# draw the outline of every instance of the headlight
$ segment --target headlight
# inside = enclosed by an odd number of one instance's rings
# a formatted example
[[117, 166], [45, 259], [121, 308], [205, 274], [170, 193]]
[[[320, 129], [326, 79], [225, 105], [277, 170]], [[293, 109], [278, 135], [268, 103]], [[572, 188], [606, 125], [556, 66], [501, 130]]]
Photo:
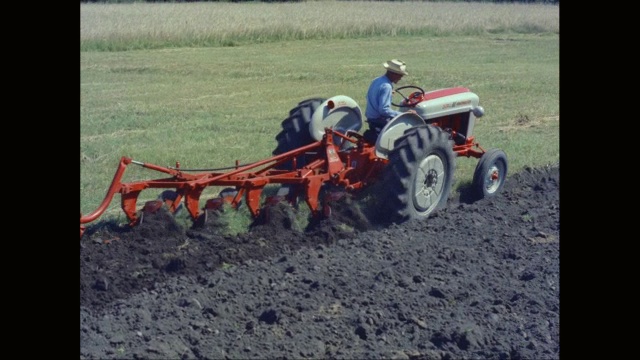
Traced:
[[483, 116], [484, 114], [484, 110], [482, 106], [475, 106], [477, 107], [473, 107], [472, 111], [474, 115], [478, 118]]

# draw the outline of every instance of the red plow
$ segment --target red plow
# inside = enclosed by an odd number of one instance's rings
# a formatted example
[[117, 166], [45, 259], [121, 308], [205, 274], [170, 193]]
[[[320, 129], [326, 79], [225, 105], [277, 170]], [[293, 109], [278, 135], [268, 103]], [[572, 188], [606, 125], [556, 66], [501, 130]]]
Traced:
[[[331, 184], [349, 191], [361, 189], [374, 180], [387, 161], [376, 156], [374, 147], [366, 142], [359, 134], [349, 132], [342, 134], [326, 128], [326, 135], [320, 140], [291, 151], [260, 161], [246, 165], [237, 164], [233, 170], [225, 172], [206, 172], [190, 174], [180, 169], [179, 163], [174, 167], [166, 167], [140, 162], [127, 157], [122, 157], [112, 182], [102, 203], [95, 212], [80, 217], [80, 235], [82, 236], [86, 228], [84, 224], [90, 223], [100, 217], [106, 210], [116, 193], [121, 195], [121, 206], [131, 225], [136, 225], [144, 212], [152, 212], [164, 205], [173, 213], [182, 202], [194, 222], [206, 214], [206, 210], [219, 209], [225, 202], [236, 208], [244, 200], [251, 214], [255, 217], [259, 215], [263, 205], [261, 199], [264, 188], [271, 184], [289, 185], [296, 192], [286, 197], [292, 201], [301, 196], [309, 207], [313, 216], [319, 216], [321, 207], [319, 196], [322, 184]], [[125, 183], [121, 182], [127, 166], [132, 164], [170, 175], [164, 178]], [[145, 203], [140, 215], [138, 209], [138, 199], [141, 192], [148, 189], [174, 189], [170, 196], [164, 196], [162, 200], [149, 201]], [[209, 199], [202, 208], [200, 198], [204, 189], [211, 186], [219, 186], [236, 188], [232, 195]], [[316, 154], [314, 158], [301, 168], [297, 167], [297, 159], [306, 154]], [[342, 139], [342, 147], [349, 143], [352, 148], [349, 152], [342, 151], [333, 141], [334, 137]], [[279, 165], [287, 162], [293, 163], [293, 170], [278, 170]], [[270, 196], [264, 203], [269, 204], [285, 199]], [[358, 164], [357, 168], [349, 164]]]

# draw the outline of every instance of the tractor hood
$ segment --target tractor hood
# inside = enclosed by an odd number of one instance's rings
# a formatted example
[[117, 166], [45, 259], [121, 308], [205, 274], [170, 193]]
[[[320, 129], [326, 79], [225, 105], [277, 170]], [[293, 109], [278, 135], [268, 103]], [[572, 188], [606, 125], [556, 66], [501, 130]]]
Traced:
[[463, 87], [448, 88], [436, 90], [424, 93], [423, 98], [420, 102], [413, 107], [400, 106], [399, 111], [405, 112], [409, 110], [415, 110], [423, 119], [428, 120], [452, 114], [470, 111], [477, 117], [483, 116], [484, 110], [479, 105], [479, 97], [468, 89]]

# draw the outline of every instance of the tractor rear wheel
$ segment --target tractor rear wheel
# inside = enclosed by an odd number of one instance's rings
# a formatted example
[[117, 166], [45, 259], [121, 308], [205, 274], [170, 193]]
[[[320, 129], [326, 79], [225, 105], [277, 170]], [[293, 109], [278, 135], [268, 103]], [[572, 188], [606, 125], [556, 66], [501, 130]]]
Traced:
[[[314, 111], [327, 99], [317, 98], [311, 98], [301, 102], [294, 108], [290, 110], [289, 115], [281, 124], [282, 130], [276, 135], [277, 147], [272, 153], [274, 155], [282, 154], [309, 144], [315, 141], [311, 136], [309, 128]], [[282, 164], [276, 168], [283, 170], [293, 170], [293, 163], [290, 161]], [[304, 156], [302, 155], [296, 159], [298, 166], [304, 165], [305, 161]]]
[[445, 206], [451, 190], [455, 168], [455, 155], [453, 151], [453, 143], [448, 133], [436, 126], [426, 125], [414, 127], [409, 129], [395, 141], [394, 147], [389, 154], [389, 163], [385, 168], [382, 175], [381, 190], [384, 194], [377, 210], [382, 215], [384, 220], [398, 223], [414, 219], [423, 219], [428, 217], [432, 212]]
[[506, 155], [501, 149], [490, 149], [482, 155], [476, 167], [473, 178], [473, 185], [474, 193], [477, 199], [481, 199], [494, 196], [501, 191], [506, 178], [508, 167], [508, 163]]

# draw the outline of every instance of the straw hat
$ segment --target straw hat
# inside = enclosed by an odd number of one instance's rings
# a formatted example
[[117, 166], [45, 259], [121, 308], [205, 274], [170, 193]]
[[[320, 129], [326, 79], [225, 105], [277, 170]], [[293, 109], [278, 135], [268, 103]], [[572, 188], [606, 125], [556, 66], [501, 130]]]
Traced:
[[408, 75], [408, 73], [406, 70], [406, 65], [403, 61], [395, 59], [383, 63], [385, 64], [382, 65], [389, 71], [399, 74], [404, 75]]

